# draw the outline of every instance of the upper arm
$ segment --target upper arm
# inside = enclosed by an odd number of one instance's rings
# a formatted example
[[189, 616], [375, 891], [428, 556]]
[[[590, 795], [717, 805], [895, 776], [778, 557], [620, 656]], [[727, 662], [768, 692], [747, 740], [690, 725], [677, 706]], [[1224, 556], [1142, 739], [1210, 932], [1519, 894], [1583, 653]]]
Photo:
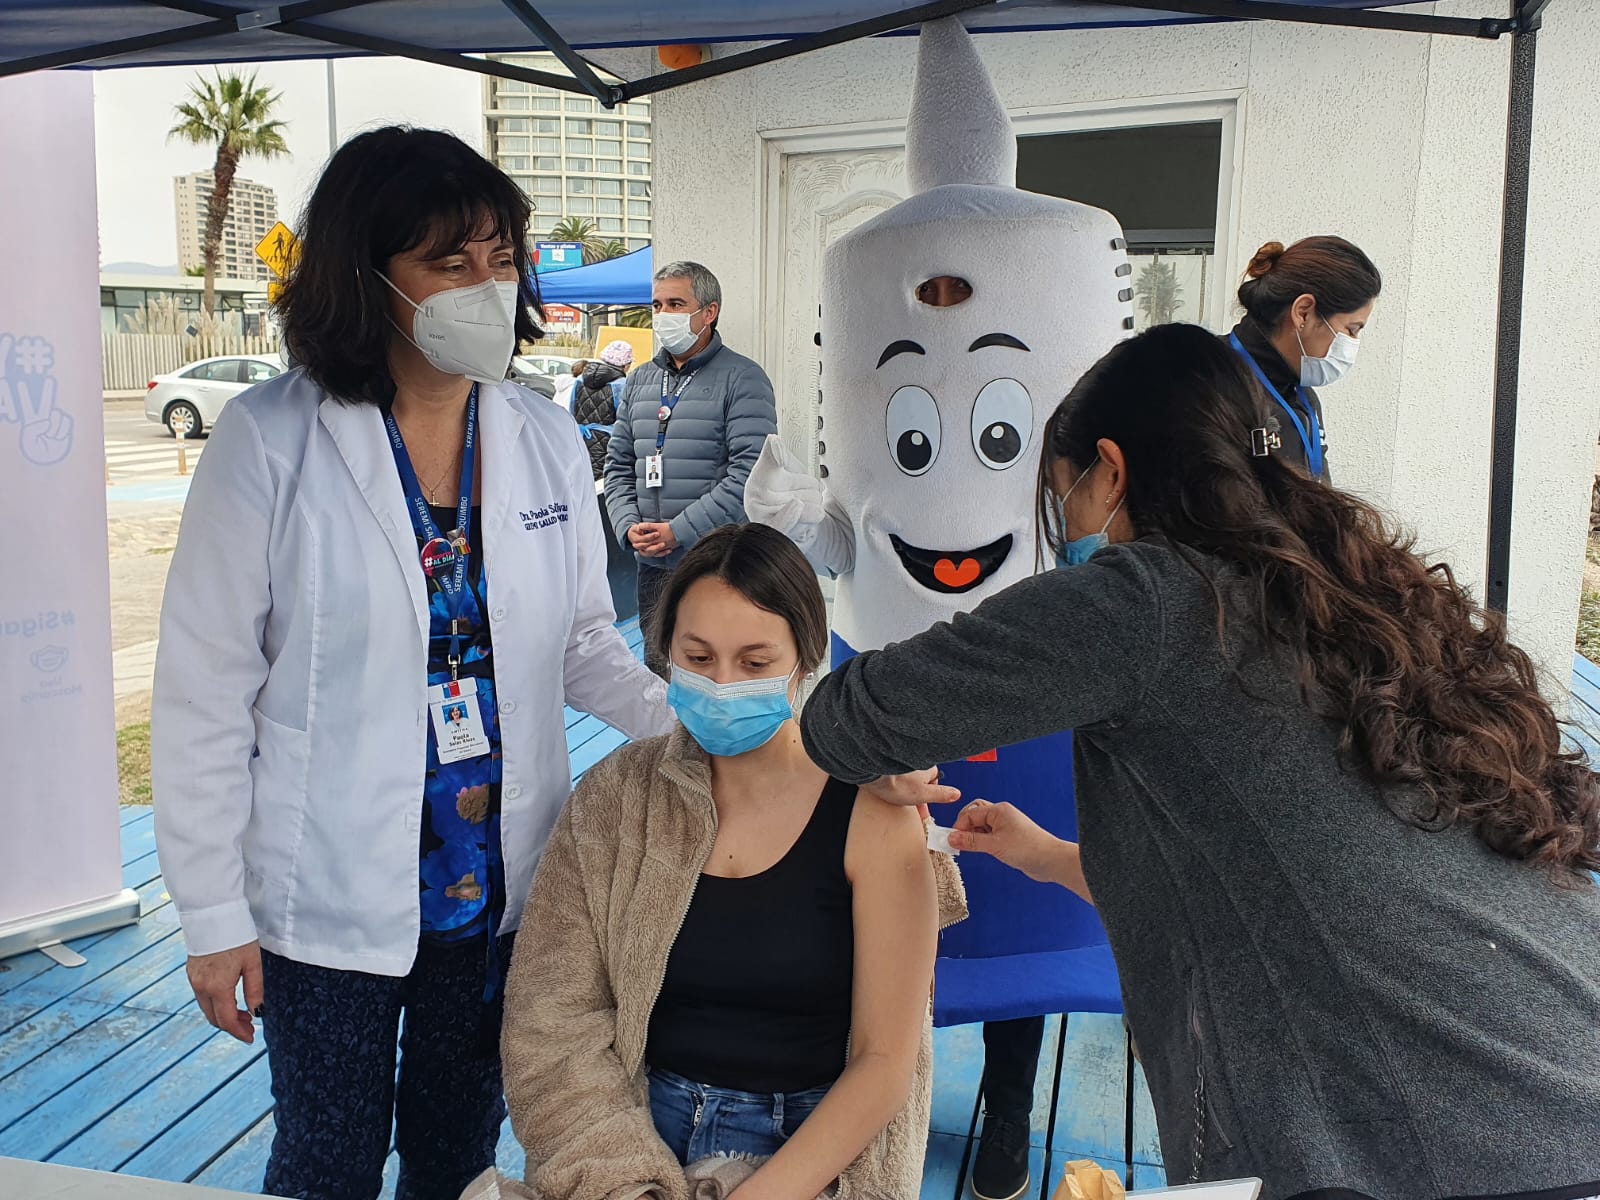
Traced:
[[892, 806], [864, 793], [857, 798], [847, 841], [845, 866], [853, 888], [854, 964], [852, 1023], [852, 1058], [866, 1054], [886, 1055], [909, 1074], [913, 1071], [929, 1004], [938, 934], [938, 905], [933, 868], [920, 815], [916, 809]]
[[730, 398], [727, 426], [728, 454], [731, 468], [737, 463], [740, 474], [747, 475], [757, 459], [768, 435], [777, 432], [775, 401], [773, 389], [769, 379], [760, 368], [752, 365], [736, 378]]
[[802, 713], [802, 729], [812, 761], [835, 777], [857, 783], [960, 759], [988, 749], [1126, 717], [1136, 708], [1159, 665], [1163, 635], [1160, 599], [1154, 578], [1139, 549], [1113, 547], [1082, 566], [1046, 572], [1014, 584], [971, 611], [882, 650], [863, 653], [823, 679]]

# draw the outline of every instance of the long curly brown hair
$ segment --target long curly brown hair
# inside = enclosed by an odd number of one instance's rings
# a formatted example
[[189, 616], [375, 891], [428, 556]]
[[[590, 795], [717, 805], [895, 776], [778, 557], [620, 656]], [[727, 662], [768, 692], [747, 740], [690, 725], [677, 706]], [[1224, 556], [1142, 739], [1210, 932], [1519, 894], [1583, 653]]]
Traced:
[[[1343, 725], [1343, 750], [1373, 781], [1422, 797], [1421, 807], [1391, 802], [1399, 815], [1426, 829], [1468, 826], [1485, 845], [1510, 858], [1569, 872], [1600, 869], [1600, 782], [1581, 753], [1562, 745], [1561, 724], [1538, 688], [1537, 670], [1526, 653], [1508, 641], [1503, 617], [1479, 606], [1443, 563], [1428, 565], [1415, 554], [1412, 540], [1373, 506], [1317, 481], [1275, 456], [1252, 455], [1251, 430], [1271, 429], [1268, 402], [1238, 358], [1211, 334], [1195, 326], [1167, 325], [1121, 343], [1089, 370], [1046, 425], [1040, 474], [1039, 515], [1045, 550], [1059, 549], [1062, 536], [1050, 487], [1051, 465], [1064, 458], [1082, 472], [1096, 460], [1101, 438], [1118, 444], [1128, 463], [1127, 509], [1139, 536], [1159, 535], [1190, 555], [1214, 583], [1223, 637], [1229, 617], [1248, 617], [1297, 669], [1310, 707]], [[1218, 559], [1242, 576], [1240, 588], [1217, 586]]]

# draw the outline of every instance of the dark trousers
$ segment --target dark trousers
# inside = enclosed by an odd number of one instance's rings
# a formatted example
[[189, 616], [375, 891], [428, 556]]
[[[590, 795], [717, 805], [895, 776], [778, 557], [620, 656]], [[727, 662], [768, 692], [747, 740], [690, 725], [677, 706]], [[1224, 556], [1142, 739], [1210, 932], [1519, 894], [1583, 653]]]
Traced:
[[[306, 1200], [374, 1200], [380, 1193], [393, 1130], [400, 1161], [395, 1200], [457, 1200], [469, 1182], [493, 1164], [505, 1112], [498, 1042], [500, 1004], [485, 1005], [486, 945], [481, 938], [447, 946], [423, 941], [410, 975], [394, 977], [320, 968], [263, 952], [263, 1028], [272, 1080], [276, 1129], [262, 1190], [268, 1195]], [[501, 973], [509, 963], [513, 937], [500, 938]]]
[[651, 630], [661, 594], [671, 575], [671, 570], [640, 563], [638, 570], [637, 596], [640, 625], [645, 635], [645, 662], [650, 669], [664, 679], [670, 678], [670, 661], [656, 654], [652, 647]]
[[1045, 1017], [1032, 1017], [984, 1024], [985, 1062], [983, 1079], [985, 1113], [1025, 1123], [1031, 1119], [1037, 1068], [1039, 1063], [1045, 1026]]

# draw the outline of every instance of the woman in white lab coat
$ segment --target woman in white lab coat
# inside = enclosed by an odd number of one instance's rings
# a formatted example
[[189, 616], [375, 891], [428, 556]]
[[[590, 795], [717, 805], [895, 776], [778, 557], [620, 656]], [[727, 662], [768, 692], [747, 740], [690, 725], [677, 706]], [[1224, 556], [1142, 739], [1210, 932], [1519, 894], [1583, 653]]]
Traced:
[[593, 713], [634, 737], [670, 728], [663, 684], [636, 661], [615, 628], [588, 456], [571, 415], [504, 379], [516, 342], [537, 338], [539, 307], [526, 247], [530, 205], [511, 181], [462, 142], [441, 132], [389, 128], [358, 136], [333, 157], [306, 210], [300, 257], [278, 306], [293, 370], [229, 403], [193, 481], [167, 587], [155, 684], [153, 747], [159, 854], [189, 949], [188, 971], [199, 1004], [214, 1025], [247, 1042], [263, 1020], [276, 1102], [276, 1133], [264, 1187], [269, 1194], [323, 1198], [376, 1195], [395, 1126], [402, 1198], [452, 1200], [492, 1161], [504, 1112], [497, 1047], [501, 982], [534, 867], [570, 787], [563, 704]]

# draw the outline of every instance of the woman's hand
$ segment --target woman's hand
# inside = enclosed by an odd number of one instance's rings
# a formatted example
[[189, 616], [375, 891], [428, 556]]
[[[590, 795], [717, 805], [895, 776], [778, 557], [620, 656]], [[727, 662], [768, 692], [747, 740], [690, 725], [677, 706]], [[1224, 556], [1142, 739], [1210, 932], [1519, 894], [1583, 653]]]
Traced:
[[963, 809], [957, 819], [949, 839], [952, 849], [989, 854], [1040, 882], [1054, 883], [1068, 888], [1090, 903], [1094, 903], [1083, 875], [1078, 844], [1058, 838], [1044, 830], [1010, 803], [993, 804], [985, 800], [976, 800]]
[[961, 794], [958, 789], [942, 784], [942, 773], [937, 768], [893, 776], [883, 776], [869, 784], [863, 785], [861, 789], [885, 803], [900, 807], [916, 807], [935, 804], [949, 804], [960, 800]]
[[[262, 964], [260, 942], [252, 941], [246, 945], [213, 954], [188, 957], [187, 975], [201, 1010], [212, 1025], [247, 1044], [254, 1043], [254, 1028], [252, 1014], [258, 1014], [263, 1002]], [[236, 1008], [237, 987], [243, 980], [245, 1009]]]

